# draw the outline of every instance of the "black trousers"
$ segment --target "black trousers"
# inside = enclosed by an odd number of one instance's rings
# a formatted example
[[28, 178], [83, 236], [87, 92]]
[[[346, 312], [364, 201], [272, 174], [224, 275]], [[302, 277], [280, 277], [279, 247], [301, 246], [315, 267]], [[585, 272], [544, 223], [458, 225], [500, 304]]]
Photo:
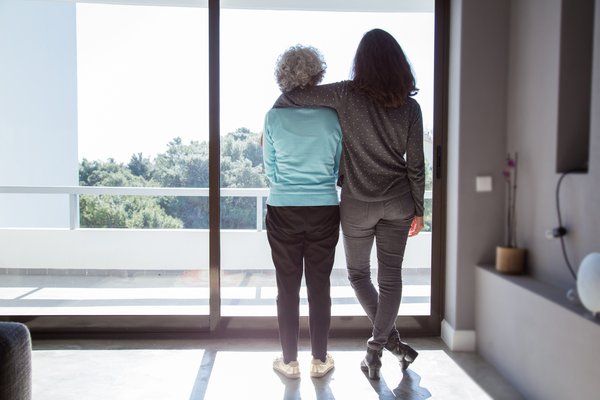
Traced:
[[339, 206], [317, 206], [279, 207], [267, 206], [266, 224], [268, 238], [275, 267], [278, 291], [277, 302], [277, 309], [280, 339], [285, 363], [297, 360], [299, 328], [299, 295], [303, 273], [305, 270], [309, 309], [309, 325], [312, 353], [313, 357], [324, 360], [327, 352], [327, 344], [331, 315], [330, 276], [333, 266], [336, 245], [339, 237]]

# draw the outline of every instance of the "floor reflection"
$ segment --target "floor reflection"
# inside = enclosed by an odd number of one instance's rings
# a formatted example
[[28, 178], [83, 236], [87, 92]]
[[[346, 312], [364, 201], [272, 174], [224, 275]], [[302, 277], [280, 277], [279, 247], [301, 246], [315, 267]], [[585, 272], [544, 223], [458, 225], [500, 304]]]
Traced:
[[331, 400], [335, 399], [332, 391], [330, 385], [331, 381], [333, 378], [335, 373], [335, 369], [330, 373], [321, 378], [310, 378], [314, 386], [316, 398], [318, 400]]
[[284, 386], [284, 390], [283, 397], [284, 400], [297, 400], [301, 399], [301, 392], [300, 388], [301, 380], [299, 379], [293, 379], [287, 378], [278, 374], [277, 374], [281, 381]]

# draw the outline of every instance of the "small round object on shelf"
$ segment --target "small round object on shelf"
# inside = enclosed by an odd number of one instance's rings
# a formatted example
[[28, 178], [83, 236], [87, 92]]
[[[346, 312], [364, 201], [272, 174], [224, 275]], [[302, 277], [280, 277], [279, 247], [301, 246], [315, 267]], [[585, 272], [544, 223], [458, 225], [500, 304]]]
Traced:
[[589, 253], [582, 261], [579, 268], [577, 276], [577, 291], [580, 299], [583, 305], [594, 314], [600, 313], [600, 253]]

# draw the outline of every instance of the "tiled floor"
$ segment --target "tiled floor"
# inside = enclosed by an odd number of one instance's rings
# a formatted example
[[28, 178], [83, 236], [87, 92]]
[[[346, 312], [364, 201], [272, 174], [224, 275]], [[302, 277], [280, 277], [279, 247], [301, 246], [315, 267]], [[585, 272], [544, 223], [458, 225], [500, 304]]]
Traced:
[[384, 353], [381, 381], [370, 381], [358, 367], [364, 351], [365, 339], [330, 339], [329, 349], [336, 362], [335, 370], [323, 378], [315, 379], [308, 376], [310, 352], [305, 339], [301, 344], [299, 359], [303, 376], [298, 380], [287, 379], [275, 373], [271, 367], [272, 359], [280, 352], [278, 340], [256, 339], [222, 339], [171, 341], [35, 341], [33, 354], [34, 400], [145, 400], [314, 399], [362, 400], [377, 399], [521, 399], [520, 395], [475, 353], [450, 353], [439, 338], [425, 338], [408, 340], [421, 353], [416, 362], [403, 374], [396, 360], [388, 353]]

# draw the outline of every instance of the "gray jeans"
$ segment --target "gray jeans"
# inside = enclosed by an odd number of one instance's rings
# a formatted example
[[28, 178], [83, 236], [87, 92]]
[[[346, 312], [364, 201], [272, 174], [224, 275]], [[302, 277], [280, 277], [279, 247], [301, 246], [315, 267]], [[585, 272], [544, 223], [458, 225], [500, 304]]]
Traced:
[[[410, 193], [403, 196], [385, 201], [365, 202], [342, 195], [340, 206], [341, 223], [349, 280], [359, 301], [373, 325], [372, 337], [368, 340], [368, 347], [378, 350], [383, 348], [391, 332], [396, 330], [395, 325], [402, 294], [402, 263], [408, 235], [415, 212], [414, 202]], [[371, 279], [370, 256], [374, 239], [376, 243], [378, 266], [377, 274], [378, 292]]]

